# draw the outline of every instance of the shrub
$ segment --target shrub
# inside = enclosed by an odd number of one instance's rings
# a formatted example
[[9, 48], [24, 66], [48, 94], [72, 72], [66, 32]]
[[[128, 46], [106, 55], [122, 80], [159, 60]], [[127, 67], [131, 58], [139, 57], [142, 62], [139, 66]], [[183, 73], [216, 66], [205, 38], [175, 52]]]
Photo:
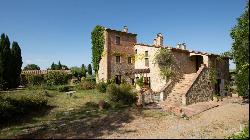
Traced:
[[248, 139], [249, 137], [249, 124], [247, 124], [244, 128], [242, 132], [238, 132], [234, 134], [233, 134], [227, 138], [230, 139]]
[[17, 120], [23, 118], [21, 117], [29, 113], [33, 113], [35, 111], [40, 110], [48, 105], [47, 104], [48, 101], [46, 97], [40, 94], [32, 93], [34, 94], [16, 95], [8, 95], [0, 97], [0, 123], [12, 120]]
[[20, 77], [20, 85], [22, 86], [26, 86], [28, 84], [28, 80], [25, 74], [24, 76], [23, 73]]
[[23, 84], [29, 85], [27, 86], [42, 85], [45, 81], [44, 76], [42, 75], [37, 75], [33, 74], [31, 75], [26, 75], [22, 78], [21, 78], [23, 81], [22, 80]]
[[95, 82], [89, 81], [84, 81], [80, 83], [79, 84], [77, 87], [78, 89], [83, 90], [94, 89], [96, 84]]
[[96, 78], [94, 77], [88, 77], [84, 79], [87, 81], [91, 81], [95, 82], [96, 80]]
[[101, 109], [107, 109], [111, 107], [111, 105], [107, 102], [103, 100], [99, 100], [98, 105], [100, 110]]
[[62, 85], [67, 84], [69, 79], [70, 79], [70, 75], [67, 74], [63, 72], [56, 71], [53, 71], [49, 72], [46, 76], [46, 81], [47, 85]]
[[66, 92], [70, 91], [70, 86], [64, 85], [60, 86], [58, 86], [58, 91], [61, 92]]
[[71, 86], [72, 85], [76, 85], [80, 83], [81, 82], [77, 79], [76, 78], [72, 78], [70, 81]]
[[101, 83], [98, 83], [96, 87], [98, 90], [99, 91], [103, 93], [105, 93], [107, 88], [108, 84], [104, 82], [99, 82]]
[[97, 109], [98, 108], [98, 104], [94, 102], [87, 102], [85, 105], [86, 108], [91, 109]]
[[136, 94], [132, 92], [132, 87], [130, 85], [126, 84], [117, 85], [115, 84], [110, 84], [107, 89], [108, 96], [111, 102], [120, 103], [124, 104], [125, 105], [130, 105], [130, 106], [135, 103], [136, 103], [137, 99], [137, 95]]

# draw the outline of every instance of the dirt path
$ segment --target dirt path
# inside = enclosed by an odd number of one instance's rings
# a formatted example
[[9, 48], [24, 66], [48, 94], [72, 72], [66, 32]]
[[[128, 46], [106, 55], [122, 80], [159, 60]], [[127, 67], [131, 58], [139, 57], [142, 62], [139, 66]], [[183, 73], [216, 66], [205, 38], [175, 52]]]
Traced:
[[216, 108], [211, 109], [193, 117], [187, 120], [171, 115], [159, 118], [145, 118], [139, 117], [131, 122], [126, 124], [114, 133], [110, 135], [105, 135], [98, 138], [147, 138], [145, 139], [154, 138], [197, 138], [195, 139], [202, 138], [224, 138], [240, 130], [240, 127], [249, 120], [249, 104], [242, 105], [238, 103], [229, 102], [222, 105]]
[[20, 134], [20, 133], [15, 136], [9, 136], [6, 138], [78, 138], [100, 138], [111, 139], [121, 138], [119, 139], [142, 138], [148, 139], [155, 138], [219, 138], [224, 138], [235, 132], [239, 131], [243, 124], [249, 121], [249, 104], [240, 104], [231, 99], [227, 99], [218, 107], [216, 107], [201, 113], [192, 117], [187, 120], [170, 114], [163, 114], [155, 113], [149, 110], [150, 115], [140, 114], [137, 113], [128, 109], [117, 112], [109, 112], [106, 114], [97, 114], [95, 113], [85, 116], [80, 115], [80, 118], [69, 118], [65, 120], [60, 120], [40, 126], [38, 126], [27, 128], [25, 133]]

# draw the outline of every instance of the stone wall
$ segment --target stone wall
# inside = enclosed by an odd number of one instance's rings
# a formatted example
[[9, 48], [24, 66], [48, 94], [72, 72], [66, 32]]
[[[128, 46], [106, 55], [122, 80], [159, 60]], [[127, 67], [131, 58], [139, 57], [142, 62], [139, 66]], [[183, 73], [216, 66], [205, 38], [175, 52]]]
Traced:
[[[132, 59], [132, 63], [128, 63], [128, 57], [133, 57], [135, 53], [134, 50], [134, 45], [136, 42], [136, 36], [134, 35], [128, 34], [124, 32], [109, 31], [109, 46], [110, 50], [109, 53], [109, 57], [108, 61], [109, 65], [108, 73], [108, 78], [110, 79], [115, 77], [115, 75], [122, 75], [122, 79], [123, 79], [130, 83], [131, 82], [131, 78], [134, 78], [134, 75], [126, 75], [126, 73], [129, 73], [134, 70], [134, 62]], [[120, 38], [120, 43], [118, 46], [115, 42], [116, 36], [119, 36]], [[120, 57], [120, 63], [116, 63], [116, 56], [119, 55]]]
[[212, 84], [209, 78], [209, 69], [205, 67], [203, 68], [197, 72], [197, 78], [193, 79], [195, 80], [193, 84], [186, 94], [185, 96], [184, 94], [183, 103], [185, 105], [187, 105], [199, 102], [202, 102], [211, 100], [213, 96], [213, 89], [211, 84]]
[[[99, 69], [97, 77], [97, 82], [104, 81], [106, 81], [115, 77], [115, 75], [122, 75], [122, 79], [123, 78], [129, 82], [131, 80], [129, 79], [134, 77], [134, 75], [130, 76], [128, 76], [124, 75], [128, 72], [132, 71], [134, 68], [134, 62], [133, 60], [131, 64], [128, 63], [128, 57], [132, 57], [133, 59], [134, 51], [134, 45], [136, 42], [136, 34], [133, 34], [120, 31], [110, 30], [105, 30], [104, 34], [105, 38], [104, 50], [99, 65]], [[116, 44], [116, 36], [120, 36], [120, 44]], [[116, 63], [116, 56], [118, 56], [119, 54], [121, 62], [120, 63]]]

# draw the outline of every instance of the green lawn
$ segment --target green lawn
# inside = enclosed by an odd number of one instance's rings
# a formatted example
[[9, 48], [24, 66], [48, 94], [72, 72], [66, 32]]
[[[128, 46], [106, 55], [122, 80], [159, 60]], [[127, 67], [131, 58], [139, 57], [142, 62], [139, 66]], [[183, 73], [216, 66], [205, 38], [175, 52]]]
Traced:
[[159, 110], [138, 109], [135, 107], [129, 107], [117, 104], [111, 104], [112, 108], [100, 110], [98, 107], [92, 106], [92, 104], [85, 104], [88, 102], [93, 102], [97, 103], [101, 100], [108, 101], [108, 95], [105, 93], [99, 93], [96, 89], [90, 90], [78, 90], [70, 97], [64, 92], [58, 92], [57, 87], [53, 87], [54, 89], [49, 90], [45, 90], [40, 87], [33, 87], [22, 90], [6, 92], [0, 92], [0, 96], [10, 96], [15, 98], [19, 98], [23, 96], [29, 96], [35, 94], [42, 94], [42, 97], [46, 97], [48, 101], [49, 108], [45, 110], [38, 110], [34, 112], [34, 114], [23, 116], [23, 121], [9, 124], [3, 127], [0, 126], [0, 139], [13, 138], [53, 138], [55, 133], [59, 133], [65, 137], [73, 135], [77, 136], [76, 132], [81, 133], [83, 138], [95, 138], [99, 136], [103, 135], [104, 131], [111, 132], [121, 127], [123, 123], [128, 123], [134, 119], [138, 116], [160, 118], [164, 116], [168, 115], [168, 113], [164, 113]]
[[[32, 116], [31, 115], [29, 120], [24, 120], [21, 122], [12, 124], [6, 127], [2, 128], [2, 130], [0, 130], [0, 138], [5, 138], [6, 136], [13, 135], [19, 132], [25, 128], [31, 126], [38, 125], [42, 124], [46, 122], [62, 119], [69, 116], [74, 120], [73, 116], [75, 117], [79, 116], [79, 112], [81, 112], [81, 110], [85, 108], [85, 103], [90, 101], [98, 103], [98, 101], [102, 99], [107, 100], [107, 96], [105, 93], [101, 93], [94, 89], [92, 90], [79, 90], [74, 93], [71, 97], [64, 92], [59, 92], [56, 90], [46, 90], [47, 92], [47, 96], [45, 95], [48, 100], [48, 104], [50, 107], [50, 109], [45, 111], [46, 112], [36, 115]], [[0, 96], [13, 96], [11, 97], [25, 96], [29, 94], [39, 93], [40, 94], [44, 94], [44, 90], [43, 90], [39, 88], [36, 89], [34, 88], [30, 89], [27, 89], [15, 91], [3, 92], [0, 91]]]

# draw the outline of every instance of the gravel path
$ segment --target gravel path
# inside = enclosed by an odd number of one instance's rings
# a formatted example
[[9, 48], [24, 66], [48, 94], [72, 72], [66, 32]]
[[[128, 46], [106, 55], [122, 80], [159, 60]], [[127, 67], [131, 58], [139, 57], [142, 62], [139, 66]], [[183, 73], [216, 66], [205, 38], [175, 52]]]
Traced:
[[104, 135], [98, 138], [121, 138], [125, 139], [136, 138], [144, 138], [148, 139], [155, 138], [197, 138], [195, 139], [202, 138], [224, 138], [240, 130], [240, 127], [249, 120], [249, 104], [242, 105], [238, 103], [229, 102], [224, 100], [225, 103], [220, 106], [206, 111], [187, 120], [172, 115], [166, 116], [160, 118], [146, 117], [148, 118], [138, 117], [130, 123], [123, 124], [123, 127], [120, 127], [117, 131], [110, 135]]

